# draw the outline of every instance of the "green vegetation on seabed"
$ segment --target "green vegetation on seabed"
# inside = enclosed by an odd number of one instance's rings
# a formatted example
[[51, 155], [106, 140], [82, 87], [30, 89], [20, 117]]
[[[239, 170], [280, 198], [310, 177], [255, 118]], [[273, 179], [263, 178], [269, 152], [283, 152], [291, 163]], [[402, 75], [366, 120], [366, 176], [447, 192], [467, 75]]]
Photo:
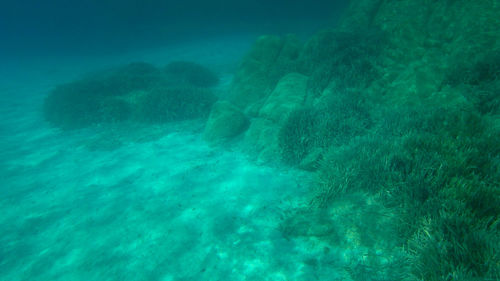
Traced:
[[44, 115], [47, 121], [58, 127], [65, 129], [76, 129], [98, 124], [105, 124], [129, 121], [135, 123], [162, 123], [203, 117], [207, 116], [216, 97], [209, 88], [215, 86], [218, 82], [217, 76], [205, 67], [189, 62], [178, 61], [169, 63], [163, 70], [147, 63], [133, 63], [108, 71], [93, 74], [79, 80], [56, 87], [46, 98], [44, 106]]
[[337, 29], [319, 32], [304, 44], [292, 35], [283, 37], [265, 36], [259, 38], [240, 66], [232, 82], [226, 101], [217, 102], [209, 88], [217, 83], [217, 78], [206, 69], [191, 63], [174, 63], [162, 69], [143, 63], [132, 64], [107, 73], [101, 73], [56, 88], [47, 98], [44, 109], [46, 119], [60, 128], [81, 128], [96, 124], [127, 121], [156, 123], [210, 116], [204, 134], [208, 141], [218, 143], [238, 137], [247, 152], [262, 163], [281, 162], [314, 172], [317, 179], [307, 199], [308, 205], [288, 211], [279, 228], [287, 239], [299, 237], [338, 247], [355, 249], [348, 259], [344, 274], [348, 280], [500, 280], [500, 39], [500, 3], [496, 0], [471, 1], [467, 0], [420, 1], [412, 0], [353, 0]]
[[361, 254], [351, 259], [344, 274], [353, 280], [500, 280], [500, 39], [500, 3], [496, 0], [474, 1], [354, 0], [337, 29], [320, 32], [304, 44], [291, 35], [282, 38], [270, 36], [261, 37], [242, 63], [232, 83], [228, 101], [249, 117], [250, 123], [242, 135], [243, 146], [260, 162], [280, 161], [315, 172], [317, 180], [311, 191], [308, 206], [292, 210], [279, 227], [284, 235], [322, 241], [333, 246], [358, 248]]

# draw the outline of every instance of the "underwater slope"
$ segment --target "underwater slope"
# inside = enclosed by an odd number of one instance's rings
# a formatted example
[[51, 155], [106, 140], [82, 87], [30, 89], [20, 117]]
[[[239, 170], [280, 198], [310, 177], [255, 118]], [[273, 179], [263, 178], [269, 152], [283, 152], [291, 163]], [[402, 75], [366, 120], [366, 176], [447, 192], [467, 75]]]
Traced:
[[[259, 161], [265, 163], [283, 162], [316, 173], [317, 179], [308, 197], [309, 205], [291, 210], [281, 229], [285, 236], [312, 241], [321, 240], [331, 246], [360, 249], [363, 254], [347, 255], [350, 262], [344, 273], [354, 280], [499, 280], [500, 272], [500, 121], [500, 4], [496, 0], [478, 1], [411, 1], [353, 0], [338, 28], [320, 32], [304, 43], [293, 36], [280, 37], [262, 36], [244, 59], [234, 79], [225, 105], [217, 108], [213, 115], [225, 116], [220, 107], [244, 116], [252, 120], [240, 137], [243, 149]], [[205, 129], [214, 138], [210, 126]]]

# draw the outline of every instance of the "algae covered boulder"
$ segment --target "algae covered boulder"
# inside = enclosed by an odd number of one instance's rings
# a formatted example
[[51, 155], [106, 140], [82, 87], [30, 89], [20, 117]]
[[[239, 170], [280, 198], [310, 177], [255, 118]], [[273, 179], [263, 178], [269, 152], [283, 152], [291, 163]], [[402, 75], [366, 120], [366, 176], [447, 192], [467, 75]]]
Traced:
[[73, 129], [82, 128], [102, 123], [119, 122], [125, 121], [157, 123], [197, 118], [208, 116], [212, 104], [216, 101], [216, 97], [208, 87], [214, 85], [217, 80], [207, 69], [194, 63], [181, 62], [169, 64], [164, 71], [153, 65], [145, 63], [133, 63], [106, 71], [98, 72], [75, 81], [60, 85], [50, 92], [44, 102], [44, 118], [53, 125], [65, 129]]
[[[242, 62], [232, 82], [229, 97], [229, 101], [244, 110], [255, 104], [263, 101], [272, 91], [280, 79], [287, 73], [294, 72], [297, 68], [298, 57], [302, 46], [298, 39], [294, 36], [290, 35], [285, 37], [269, 36], [263, 36], [259, 38]], [[251, 112], [258, 113], [258, 107]]]
[[259, 117], [267, 118], [278, 123], [282, 123], [292, 111], [303, 105], [306, 99], [306, 94], [308, 77], [298, 73], [289, 73], [281, 79], [260, 110]]
[[250, 154], [254, 155], [259, 162], [264, 163], [275, 162], [280, 159], [279, 134], [282, 127], [290, 114], [303, 106], [307, 96], [306, 86], [307, 86], [308, 77], [298, 73], [289, 73], [280, 79], [273, 91], [262, 103], [258, 112], [246, 132], [243, 140], [245, 148]]
[[280, 157], [278, 142], [279, 127], [276, 123], [264, 118], [255, 118], [251, 123], [248, 129], [245, 133], [243, 141], [244, 143], [244, 150], [261, 163], [269, 163], [276, 162]]
[[204, 133], [204, 139], [212, 143], [225, 140], [230, 139], [244, 132], [248, 128], [249, 121], [243, 112], [235, 106], [226, 101], [220, 101], [213, 105], [210, 115], [208, 119]]

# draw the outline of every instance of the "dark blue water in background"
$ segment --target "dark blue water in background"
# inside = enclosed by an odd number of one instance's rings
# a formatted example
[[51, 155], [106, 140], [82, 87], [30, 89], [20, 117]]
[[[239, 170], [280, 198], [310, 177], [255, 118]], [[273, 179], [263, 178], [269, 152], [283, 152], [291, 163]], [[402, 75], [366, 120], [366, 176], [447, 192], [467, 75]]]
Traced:
[[273, 34], [294, 33], [304, 36], [311, 34], [318, 29], [334, 25], [347, 0], [336, 1], [326, 0], [307, 1], [301, 0], [276, 0], [272, 1], [256, 0], [229, 1], [225, 0], [194, 0], [172, 1], [148, 0], [96, 0], [78, 1], [56, 0], [39, 1], [29, 0], [19, 0], [0, 3], [0, 29], [1, 43], [0, 47], [1, 57], [44, 55], [102, 55], [158, 46], [189, 40], [201, 40], [212, 37], [247, 33], [258, 34]]

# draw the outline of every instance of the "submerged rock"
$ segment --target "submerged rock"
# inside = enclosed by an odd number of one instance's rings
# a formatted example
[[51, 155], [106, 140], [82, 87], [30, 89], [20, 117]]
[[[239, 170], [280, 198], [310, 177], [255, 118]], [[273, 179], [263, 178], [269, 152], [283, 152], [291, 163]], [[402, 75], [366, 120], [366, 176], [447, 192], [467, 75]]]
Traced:
[[248, 128], [249, 120], [241, 110], [227, 101], [220, 101], [213, 106], [204, 131], [204, 139], [211, 143], [227, 140], [237, 136], [243, 132]]
[[269, 163], [278, 161], [280, 158], [280, 152], [278, 142], [279, 127], [276, 123], [264, 118], [255, 118], [246, 132], [243, 140], [244, 144], [244, 149], [260, 163]]
[[[243, 60], [233, 80], [228, 98], [228, 100], [248, 113], [247, 109], [260, 102], [270, 94], [278, 82], [285, 74], [296, 71], [299, 54], [302, 46], [298, 39], [294, 36], [290, 35], [282, 38], [274, 36], [263, 36], [259, 38], [249, 53]], [[252, 112], [257, 113], [258, 109], [253, 108]]]
[[263, 118], [269, 119], [277, 123], [282, 124], [283, 122], [291, 112], [302, 106], [305, 101], [307, 93], [307, 83], [308, 77], [298, 73], [289, 73], [281, 79], [260, 110], [259, 116]]

